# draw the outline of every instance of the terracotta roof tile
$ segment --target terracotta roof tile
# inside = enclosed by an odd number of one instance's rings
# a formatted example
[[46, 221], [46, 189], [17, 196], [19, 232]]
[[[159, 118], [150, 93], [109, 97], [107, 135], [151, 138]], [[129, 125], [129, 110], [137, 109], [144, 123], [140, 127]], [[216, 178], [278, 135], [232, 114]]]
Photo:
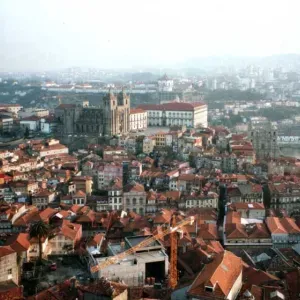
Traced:
[[[202, 297], [218, 297], [223, 298], [227, 297], [231, 289], [236, 281], [238, 277], [242, 272], [242, 260], [229, 251], [226, 251], [221, 254], [217, 255], [211, 263], [207, 264], [204, 268], [199, 274], [191, 286], [188, 290], [187, 294], [191, 296]], [[213, 291], [206, 291], [205, 286], [213, 287]]]
[[1, 258], [10, 254], [15, 253], [15, 251], [9, 246], [1, 246], [0, 249], [0, 258]]
[[126, 192], [144, 192], [145, 190], [143, 185], [141, 184], [136, 183], [134, 184], [129, 184], [125, 186], [123, 191]]
[[211, 223], [207, 224], [201, 224], [198, 229], [198, 236], [204, 239], [205, 240], [218, 240], [219, 238], [218, 233], [218, 229], [216, 224], [212, 224]]
[[61, 234], [66, 237], [72, 240], [75, 240], [80, 229], [81, 229], [81, 225], [80, 224], [72, 223], [71, 222], [67, 220], [63, 220], [63, 223], [60, 232], [57, 234]]
[[29, 237], [28, 233], [18, 233], [20, 234], [13, 235], [9, 238], [6, 240], [5, 245], [9, 246], [15, 251], [18, 253], [28, 250], [30, 246]]
[[73, 198], [78, 197], [86, 197], [86, 193], [85, 193], [81, 190], [77, 191], [73, 196]]
[[130, 114], [132, 114], [145, 113], [146, 111], [140, 108], [131, 108], [130, 110]]
[[50, 218], [58, 212], [58, 211], [52, 208], [49, 207], [44, 210], [40, 212], [40, 216], [42, 220], [47, 222], [49, 221], [49, 217]]
[[180, 102], [171, 102], [173, 103], [157, 104], [150, 104], [140, 105], [137, 107], [147, 111], [148, 110], [156, 110], [161, 111], [159, 110], [170, 111], [194, 111], [195, 108], [200, 107], [206, 105], [206, 104], [198, 102], [199, 103]]
[[283, 225], [279, 218], [275, 217], [267, 217], [266, 222], [267, 225], [272, 235], [273, 234], [286, 234], [288, 233], [286, 229]]

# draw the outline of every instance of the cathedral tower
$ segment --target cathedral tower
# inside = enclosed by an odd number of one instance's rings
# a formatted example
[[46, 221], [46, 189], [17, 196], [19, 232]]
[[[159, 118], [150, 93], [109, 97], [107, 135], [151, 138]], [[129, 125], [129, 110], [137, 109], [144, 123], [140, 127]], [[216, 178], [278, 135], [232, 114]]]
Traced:
[[130, 103], [130, 98], [123, 90], [115, 96], [111, 90], [105, 95], [103, 99], [104, 105], [104, 130], [103, 134], [109, 136], [127, 134], [129, 131], [129, 125]]

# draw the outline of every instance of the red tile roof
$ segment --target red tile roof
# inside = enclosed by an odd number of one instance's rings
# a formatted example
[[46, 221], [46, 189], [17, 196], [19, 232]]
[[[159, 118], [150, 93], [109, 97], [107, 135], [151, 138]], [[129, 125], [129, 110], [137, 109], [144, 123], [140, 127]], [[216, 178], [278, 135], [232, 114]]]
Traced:
[[80, 290], [83, 291], [87, 292], [91, 294], [95, 295], [95, 297], [106, 298], [106, 297], [110, 299], [116, 298], [126, 290], [129, 287], [123, 284], [110, 281], [102, 277], [94, 283], [88, 284], [90, 285], [80, 286]]
[[204, 176], [192, 174], [181, 174], [178, 178], [178, 180], [185, 181], [200, 181], [205, 179]]
[[243, 239], [248, 238], [248, 235], [245, 229], [245, 226], [241, 224], [226, 224], [225, 228], [226, 232], [226, 235], [227, 239]]
[[0, 103], [0, 107], [23, 107], [19, 104], [6, 104]]
[[175, 111], [194, 111], [196, 107], [197, 108], [203, 106], [207, 105], [206, 104], [198, 102], [197, 103], [181, 102], [172, 102], [174, 103], [156, 104], [148, 104], [140, 105], [137, 107], [147, 111], [148, 110], [154, 110]]
[[41, 220], [41, 218], [39, 214], [39, 210], [34, 206], [31, 206], [28, 211], [17, 219], [16, 220], [13, 224], [13, 226], [19, 226], [26, 227], [30, 225], [31, 223], [36, 222]]
[[0, 258], [1, 258], [5, 256], [9, 255], [13, 253], [15, 253], [15, 251], [9, 246], [4, 246], [0, 247]]
[[226, 215], [226, 224], [241, 224], [241, 213], [239, 212], [233, 211], [229, 211]]
[[12, 249], [18, 253], [28, 250], [30, 246], [29, 237], [28, 233], [18, 233], [20, 234], [13, 235], [9, 238], [6, 240], [5, 244], [6, 246], [10, 246]]
[[99, 245], [104, 238], [104, 234], [100, 233], [99, 233], [95, 235], [94, 235], [92, 239], [89, 241], [88, 246], [95, 246]]
[[123, 191], [128, 193], [129, 192], [144, 192], [145, 190], [143, 185], [141, 184], [136, 183], [134, 184], [129, 184], [125, 186]]
[[130, 114], [132, 114], [145, 113], [146, 111], [140, 108], [131, 108], [130, 110]]
[[[242, 260], [229, 251], [226, 251], [221, 254], [217, 255], [212, 262], [204, 266], [204, 268], [199, 274], [191, 286], [188, 290], [188, 295], [192, 297], [209, 297], [210, 300], [214, 297], [226, 298], [230, 292], [234, 284], [239, 276], [242, 272]], [[206, 291], [205, 286], [213, 287], [213, 291]]]
[[235, 210], [241, 210], [239, 209], [249, 210], [253, 209], [258, 210], [265, 210], [264, 204], [262, 203], [255, 202], [253, 203], [236, 202], [229, 205]]
[[275, 276], [271, 274], [261, 270], [256, 269], [250, 266], [243, 262], [243, 275], [244, 289], [246, 289], [252, 286], [252, 285], [256, 285], [260, 286], [260, 285], [276, 281], [280, 279]]
[[86, 193], [85, 193], [81, 190], [77, 191], [73, 196], [73, 198], [80, 197], [86, 197]]
[[74, 104], [61, 104], [55, 108], [60, 109], [65, 109], [74, 108], [77, 106]]
[[67, 220], [63, 220], [63, 223], [60, 231], [59, 234], [61, 234], [66, 237], [74, 241], [76, 238], [80, 229], [81, 229], [81, 225], [79, 224], [71, 223], [71, 222]]
[[212, 224], [210, 223], [208, 224], [201, 224], [198, 229], [198, 236], [205, 240], [217, 240], [219, 239], [218, 232], [218, 228], [216, 224]]
[[288, 234], [288, 232], [280, 218], [276, 217], [267, 217], [266, 222], [267, 225], [272, 235], [273, 234]]
[[37, 116], [31, 116], [23, 118], [20, 120], [20, 122], [25, 121], [38, 121], [41, 119]]

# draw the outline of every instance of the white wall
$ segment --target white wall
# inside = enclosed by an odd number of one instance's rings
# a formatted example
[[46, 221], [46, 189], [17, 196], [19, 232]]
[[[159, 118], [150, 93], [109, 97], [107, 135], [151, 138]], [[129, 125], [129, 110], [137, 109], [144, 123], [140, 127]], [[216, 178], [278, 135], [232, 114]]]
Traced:
[[236, 299], [239, 292], [242, 286], [242, 271], [240, 274], [233, 285], [226, 299], [230, 300], [234, 300]]
[[30, 129], [28, 130], [36, 131], [38, 128], [38, 122], [36, 121], [27, 121], [23, 120], [25, 121], [20, 121], [21, 126], [23, 127], [27, 127]]

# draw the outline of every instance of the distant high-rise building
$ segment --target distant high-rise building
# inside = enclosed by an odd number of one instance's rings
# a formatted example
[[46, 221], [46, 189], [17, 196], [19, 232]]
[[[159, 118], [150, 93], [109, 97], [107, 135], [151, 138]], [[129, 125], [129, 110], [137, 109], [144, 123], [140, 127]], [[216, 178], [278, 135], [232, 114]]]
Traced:
[[249, 86], [250, 89], [255, 89], [256, 84], [255, 79], [251, 78], [253, 79], [250, 79]]
[[212, 90], [216, 90], [217, 88], [217, 79], [213, 79], [212, 84]]
[[265, 82], [269, 82], [274, 80], [274, 74], [273, 70], [269, 69], [265, 69], [263, 73], [263, 78]]

